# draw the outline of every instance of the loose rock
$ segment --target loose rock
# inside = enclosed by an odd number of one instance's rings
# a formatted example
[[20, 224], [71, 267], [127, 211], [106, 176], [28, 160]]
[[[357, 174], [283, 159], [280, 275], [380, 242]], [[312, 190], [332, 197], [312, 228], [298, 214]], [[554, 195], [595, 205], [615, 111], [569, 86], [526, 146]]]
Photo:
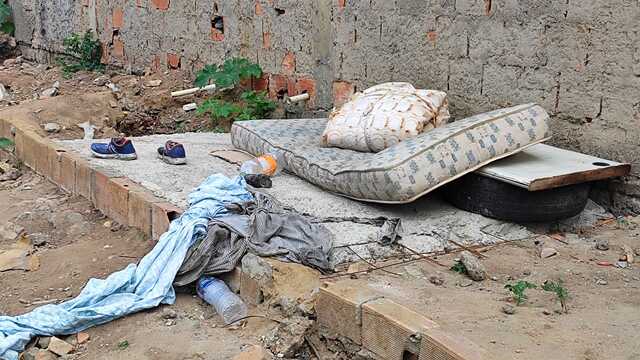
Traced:
[[634, 262], [634, 253], [633, 249], [629, 246], [625, 244], [621, 246], [623, 250], [626, 258], [626, 262], [630, 264], [633, 264]]
[[57, 355], [62, 356], [72, 352], [75, 348], [70, 344], [56, 337], [52, 337], [50, 341], [49, 345], [47, 349], [48, 350]]
[[46, 349], [49, 345], [51, 338], [52, 337], [39, 337], [37, 342], [37, 346], [42, 349]]
[[168, 308], [163, 310], [162, 315], [161, 315], [163, 319], [168, 319], [166, 320], [172, 319], [176, 319], [177, 317], [178, 316], [176, 311], [172, 309]]
[[605, 251], [609, 250], [609, 243], [608, 239], [597, 239], [595, 244], [595, 248], [598, 250]]
[[486, 279], [487, 273], [484, 266], [474, 255], [467, 251], [465, 251], [460, 254], [460, 261], [464, 264], [467, 271], [467, 275], [474, 281], [482, 281]]
[[161, 85], [162, 84], [162, 80], [158, 79], [159, 80], [151, 80], [146, 83], [145, 86], [150, 87], [157, 87]]
[[559, 252], [554, 248], [546, 247], [548, 248], [543, 248], [540, 253], [540, 257], [543, 258], [548, 258], [554, 256]]
[[295, 318], [286, 323], [281, 323], [266, 336], [264, 341], [266, 346], [274, 353], [279, 354], [283, 354], [284, 357], [294, 357], [298, 351], [304, 344], [305, 340], [305, 336], [313, 324], [313, 321], [305, 318]]
[[59, 92], [59, 89], [55, 87], [51, 87], [51, 88], [46, 89], [43, 91], [40, 94], [42, 98], [48, 98], [57, 96]]
[[266, 350], [259, 346], [255, 345], [237, 355], [232, 360], [265, 360], [272, 359], [272, 357]]
[[606, 280], [602, 279], [597, 279], [596, 282], [596, 284], [601, 285], [606, 285], [609, 283]]
[[503, 305], [501, 311], [506, 314], [511, 315], [515, 314], [516, 310], [515, 307], [509, 304], [505, 304], [507, 305]]
[[56, 133], [60, 131], [61, 130], [61, 126], [59, 124], [55, 123], [47, 123], [43, 125], [44, 130], [49, 133]]
[[35, 360], [57, 360], [57, 356], [55, 355], [51, 352], [47, 350], [39, 350], [35, 355]]
[[76, 338], [77, 344], [82, 344], [86, 343], [90, 340], [90, 336], [88, 333], [84, 332], [80, 332], [76, 334]]
[[94, 85], [99, 86], [105, 86], [110, 80], [110, 78], [108, 76], [104, 75], [97, 78], [93, 80]]
[[11, 95], [9, 92], [1, 82], [0, 84], [0, 102], [3, 101], [10, 101], [11, 99]]
[[429, 278], [429, 282], [437, 286], [439, 286], [443, 284], [444, 283], [444, 279], [442, 274], [440, 273], [435, 273], [437, 274], [430, 275]]

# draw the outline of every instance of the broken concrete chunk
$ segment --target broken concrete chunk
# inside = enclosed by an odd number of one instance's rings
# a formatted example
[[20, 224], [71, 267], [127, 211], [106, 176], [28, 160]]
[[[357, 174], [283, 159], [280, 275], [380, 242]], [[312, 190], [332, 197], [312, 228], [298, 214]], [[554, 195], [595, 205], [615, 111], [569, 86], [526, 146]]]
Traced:
[[37, 341], [37, 346], [42, 349], [44, 349], [48, 348], [51, 338], [52, 337], [39, 337]]
[[80, 332], [76, 334], [76, 338], [77, 344], [82, 344], [86, 343], [90, 340], [90, 336], [88, 333], [84, 332]]
[[110, 78], [108, 76], [104, 75], [97, 78], [93, 80], [94, 85], [99, 86], [105, 86], [110, 80]]
[[45, 123], [43, 126], [44, 130], [49, 133], [56, 133], [60, 131], [61, 130], [61, 126], [59, 124], [55, 123]]
[[267, 348], [279, 356], [281, 354], [286, 358], [294, 357], [296, 354], [305, 343], [305, 336], [313, 324], [313, 321], [305, 318], [295, 318], [280, 324], [275, 328], [264, 338], [264, 342]]
[[58, 357], [56, 355], [51, 352], [47, 350], [40, 350], [36, 353], [35, 358], [35, 360], [57, 360]]
[[59, 89], [56, 87], [50, 87], [52, 88], [45, 89], [45, 90], [41, 92], [40, 96], [43, 98], [49, 98], [57, 96], [59, 92]]
[[625, 244], [621, 246], [626, 257], [626, 262], [630, 264], [633, 264], [634, 262], [634, 253], [633, 249], [629, 246]]
[[460, 260], [465, 267], [468, 275], [472, 280], [477, 281], [482, 281], [486, 279], [487, 273], [483, 264], [471, 253], [467, 251], [463, 251], [460, 255]]
[[63, 340], [56, 337], [52, 337], [50, 341], [49, 345], [47, 349], [48, 350], [57, 355], [62, 356], [71, 353], [74, 349], [74, 347], [70, 344]]
[[197, 104], [195, 103], [191, 103], [183, 105], [183, 110], [186, 112], [193, 111], [197, 109]]
[[0, 83], [0, 102], [3, 101], [10, 101], [11, 99], [11, 95], [4, 85]]
[[540, 257], [544, 259], [544, 258], [548, 258], [556, 255], [558, 252], [555, 248], [547, 247], [545, 248], [543, 248], [540, 253]]
[[162, 80], [158, 79], [156, 80], [152, 80], [148, 81], [145, 85], [147, 87], [157, 87], [161, 85], [162, 84]]

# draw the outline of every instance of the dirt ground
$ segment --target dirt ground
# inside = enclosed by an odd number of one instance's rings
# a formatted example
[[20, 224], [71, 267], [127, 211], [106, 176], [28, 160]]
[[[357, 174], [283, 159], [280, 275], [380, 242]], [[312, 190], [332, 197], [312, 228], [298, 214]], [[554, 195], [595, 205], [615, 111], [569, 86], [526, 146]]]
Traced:
[[[52, 184], [29, 170], [22, 177], [14, 181], [0, 182], [0, 226], [4, 229], [22, 229], [40, 244], [33, 249], [32, 257], [39, 258], [40, 266], [34, 271], [14, 270], [0, 273], [0, 315], [17, 315], [27, 312], [44, 303], [63, 301], [77, 295], [91, 277], [102, 278], [143, 257], [152, 248], [153, 243], [136, 230], [121, 227], [99, 213], [84, 199], [70, 196], [60, 191]], [[264, 318], [249, 319], [245, 326], [235, 329], [223, 328], [224, 324], [212, 308], [192, 293], [179, 293], [176, 304], [136, 314], [86, 331], [92, 338], [68, 359], [229, 359], [241, 352], [247, 346], [260, 343], [260, 337], [275, 325]], [[1, 236], [0, 249], [10, 247], [15, 240]], [[129, 342], [127, 347], [119, 346], [125, 341]], [[70, 336], [67, 341], [73, 343], [74, 337]]]

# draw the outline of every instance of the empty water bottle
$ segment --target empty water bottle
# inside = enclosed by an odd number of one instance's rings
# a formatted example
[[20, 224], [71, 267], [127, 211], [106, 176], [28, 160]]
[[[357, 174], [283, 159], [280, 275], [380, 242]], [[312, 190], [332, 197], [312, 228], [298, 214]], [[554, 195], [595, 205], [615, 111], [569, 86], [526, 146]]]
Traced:
[[273, 176], [280, 172], [283, 161], [282, 154], [275, 152], [271, 153], [268, 153], [256, 158], [246, 161], [241, 165], [240, 172], [242, 175], [253, 174], [263, 174], [269, 176]]
[[228, 287], [223, 281], [213, 277], [201, 277], [197, 283], [197, 292], [200, 297], [208, 303], [214, 306], [217, 313], [223, 317], [225, 324], [230, 324], [247, 316], [247, 308], [243, 301], [233, 292]]

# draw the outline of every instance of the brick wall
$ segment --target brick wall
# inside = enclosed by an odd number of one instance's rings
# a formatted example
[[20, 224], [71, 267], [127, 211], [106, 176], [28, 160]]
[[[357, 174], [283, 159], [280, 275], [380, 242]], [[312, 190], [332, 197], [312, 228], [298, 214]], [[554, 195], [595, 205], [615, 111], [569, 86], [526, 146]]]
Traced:
[[268, 74], [260, 83], [273, 96], [308, 92], [312, 94], [311, 107], [324, 111], [347, 98], [354, 91], [385, 81], [409, 81], [420, 87], [443, 89], [450, 93], [452, 112], [457, 119], [481, 111], [524, 102], [539, 102], [553, 115], [554, 142], [565, 147], [634, 164], [634, 176], [616, 188], [616, 192], [628, 195], [622, 206], [640, 210], [640, 83], [640, 3], [636, 0], [586, 1], [568, 0], [402, 0], [88, 0], [11, 0], [18, 24], [17, 38], [31, 56], [46, 61], [51, 51], [59, 51], [62, 38], [73, 32], [94, 28], [103, 43], [107, 62], [142, 69], [195, 71], [206, 63], [219, 62], [227, 56], [244, 56], [260, 63]]

